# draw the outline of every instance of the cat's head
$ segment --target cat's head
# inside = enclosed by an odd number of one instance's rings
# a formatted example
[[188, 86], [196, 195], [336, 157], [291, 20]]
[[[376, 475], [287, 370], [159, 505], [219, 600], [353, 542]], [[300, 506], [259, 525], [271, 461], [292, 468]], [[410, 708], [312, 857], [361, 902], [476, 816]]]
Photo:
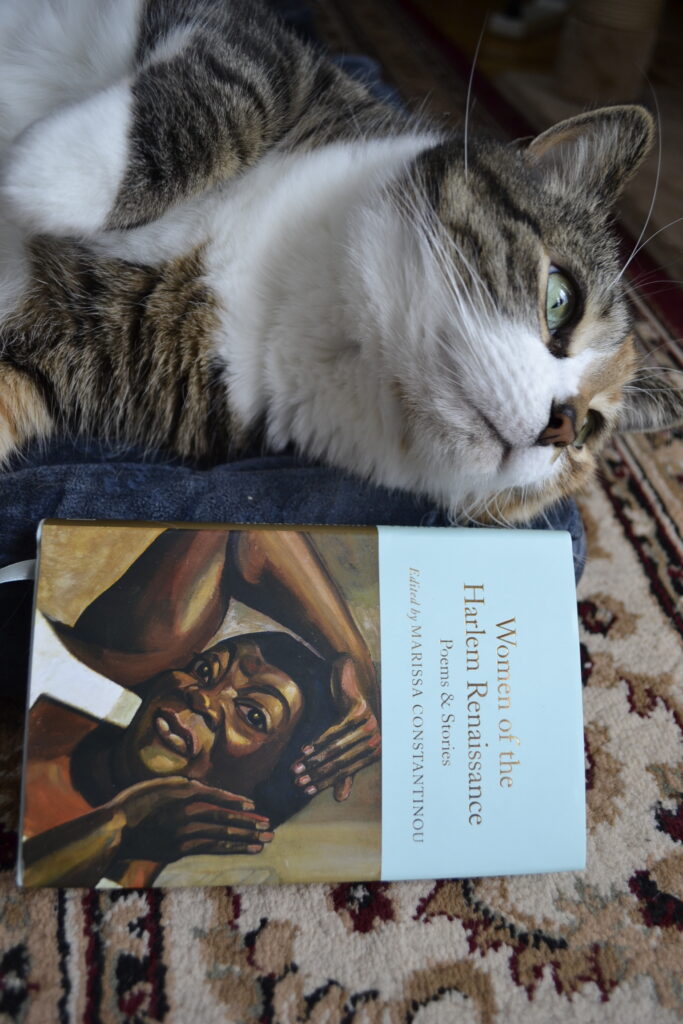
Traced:
[[366, 213], [360, 235], [373, 292], [371, 316], [380, 329], [385, 422], [392, 418], [401, 437], [385, 480], [427, 493], [455, 511], [482, 518], [511, 520], [527, 518], [559, 497], [579, 491], [594, 473], [597, 452], [614, 429], [658, 430], [683, 421], [683, 394], [664, 378], [638, 368], [619, 252], [610, 223], [612, 205], [653, 144], [653, 120], [642, 107], [620, 106], [588, 113], [560, 123], [519, 149], [490, 141], [456, 138], [441, 142], [418, 156], [404, 179], [393, 184], [375, 210]]

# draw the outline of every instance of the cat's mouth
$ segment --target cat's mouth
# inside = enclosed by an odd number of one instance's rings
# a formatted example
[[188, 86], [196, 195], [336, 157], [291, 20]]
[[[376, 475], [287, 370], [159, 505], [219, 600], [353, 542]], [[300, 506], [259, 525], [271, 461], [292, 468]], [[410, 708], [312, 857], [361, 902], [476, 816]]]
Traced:
[[566, 450], [535, 446], [525, 448], [508, 446], [507, 450], [502, 454], [497, 473], [500, 484], [505, 487], [535, 487], [545, 485], [560, 472], [565, 461], [562, 457]]

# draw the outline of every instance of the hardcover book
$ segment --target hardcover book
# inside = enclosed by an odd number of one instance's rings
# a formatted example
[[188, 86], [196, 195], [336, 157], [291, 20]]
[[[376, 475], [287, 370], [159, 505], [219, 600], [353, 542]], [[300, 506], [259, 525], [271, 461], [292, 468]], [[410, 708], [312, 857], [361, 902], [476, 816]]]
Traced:
[[513, 874], [582, 869], [585, 859], [585, 798], [582, 712], [575, 588], [570, 537], [562, 532], [488, 529], [213, 526], [45, 521], [40, 532], [22, 797], [22, 830], [18, 874], [23, 885], [125, 886], [388, 880]]

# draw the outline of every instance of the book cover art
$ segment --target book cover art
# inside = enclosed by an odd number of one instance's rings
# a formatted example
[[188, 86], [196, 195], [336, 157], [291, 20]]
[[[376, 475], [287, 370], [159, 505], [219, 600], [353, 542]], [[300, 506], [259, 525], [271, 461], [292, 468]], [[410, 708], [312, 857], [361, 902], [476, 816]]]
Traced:
[[133, 886], [225, 884], [456, 877], [581, 869], [585, 858], [585, 799], [581, 693], [573, 564], [569, 535], [555, 532], [403, 528], [212, 527], [47, 522], [42, 527], [34, 629], [24, 779], [20, 878], [25, 885]]
[[380, 869], [380, 827], [377, 538], [372, 531], [306, 532], [295, 530], [162, 528], [147, 526], [45, 523], [42, 527], [27, 736], [23, 817], [23, 883], [27, 885], [189, 885], [253, 881], [378, 878]]

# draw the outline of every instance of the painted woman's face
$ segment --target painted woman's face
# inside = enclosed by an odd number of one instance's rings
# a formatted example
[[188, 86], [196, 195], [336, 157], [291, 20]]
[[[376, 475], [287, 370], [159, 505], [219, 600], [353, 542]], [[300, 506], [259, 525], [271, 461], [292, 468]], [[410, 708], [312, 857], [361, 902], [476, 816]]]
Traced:
[[128, 783], [161, 776], [180, 775], [200, 780], [243, 795], [250, 795], [257, 783], [268, 776], [293, 732], [303, 709], [303, 696], [299, 687], [284, 671], [266, 663], [256, 642], [237, 640], [232, 650], [212, 648], [194, 657], [184, 669], [165, 672], [154, 681], [152, 688], [126, 731], [123, 749], [123, 772], [130, 777]]

